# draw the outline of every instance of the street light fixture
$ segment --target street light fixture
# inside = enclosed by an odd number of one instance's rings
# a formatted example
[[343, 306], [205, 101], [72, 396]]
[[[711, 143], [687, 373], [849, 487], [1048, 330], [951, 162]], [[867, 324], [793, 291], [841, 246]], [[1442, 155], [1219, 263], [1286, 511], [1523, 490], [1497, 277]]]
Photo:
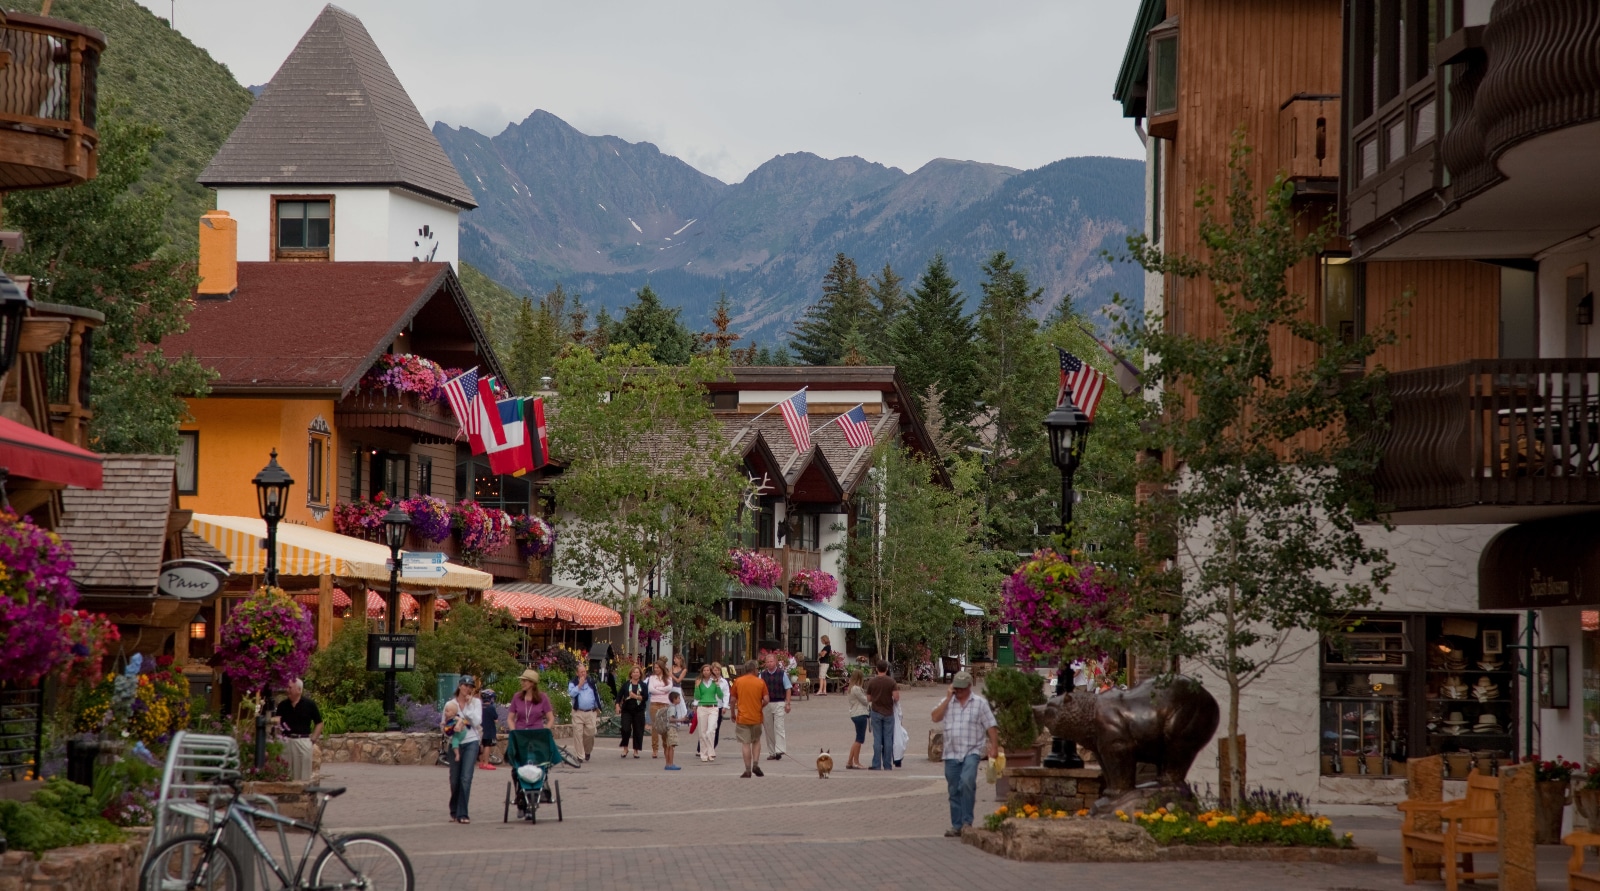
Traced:
[[17, 356], [24, 316], [31, 303], [21, 288], [8, 276], [0, 271], [0, 376], [4, 375], [11, 367]]
[[[269, 464], [256, 475], [253, 482], [257, 490], [259, 512], [266, 525], [267, 532], [264, 583], [266, 587], [275, 587], [277, 583], [277, 562], [276, 533], [278, 524], [284, 517], [290, 489], [294, 480], [277, 461], [275, 448], [270, 453]], [[258, 771], [265, 768], [267, 716], [266, 712], [269, 690], [264, 687], [261, 692], [261, 705], [256, 714], [255, 764]]]
[[[398, 578], [401, 566], [400, 552], [405, 543], [411, 522], [408, 512], [401, 508], [398, 503], [394, 503], [383, 519], [386, 542], [391, 552], [389, 588], [386, 615], [388, 635], [398, 635], [400, 612]], [[388, 728], [391, 732], [400, 730], [396, 708], [397, 690], [396, 669], [391, 658], [390, 665], [386, 670], [384, 694], [384, 707], [388, 720]]]
[[1061, 472], [1061, 494], [1060, 513], [1064, 547], [1070, 545], [1073, 499], [1072, 481], [1080, 463], [1091, 422], [1073, 402], [1069, 393], [1044, 419], [1043, 424], [1047, 430], [1052, 461]]

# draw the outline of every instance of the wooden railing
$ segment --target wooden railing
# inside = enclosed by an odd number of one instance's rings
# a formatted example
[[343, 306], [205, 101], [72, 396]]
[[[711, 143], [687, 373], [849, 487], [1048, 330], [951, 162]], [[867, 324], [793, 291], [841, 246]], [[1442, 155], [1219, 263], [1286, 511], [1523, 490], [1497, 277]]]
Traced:
[[1454, 365], [1394, 373], [1388, 378], [1393, 410], [1391, 424], [1382, 441], [1382, 459], [1375, 478], [1378, 499], [1399, 511], [1436, 510], [1484, 505], [1521, 506], [1600, 505], [1600, 359], [1529, 359], [1525, 360], [1477, 360]]
[[398, 429], [419, 433], [444, 440], [453, 440], [460, 429], [446, 406], [422, 398], [416, 393], [358, 390], [340, 401], [335, 408], [335, 421], [342, 426], [352, 428]]
[[96, 176], [98, 139], [96, 121], [98, 62], [106, 40], [98, 31], [58, 19], [8, 12], [0, 24], [0, 191], [79, 184]]
[[777, 561], [784, 571], [779, 587], [787, 592], [789, 581], [793, 578], [794, 574], [806, 569], [820, 569], [821, 551], [786, 547], [784, 548], [758, 548], [760, 552]]

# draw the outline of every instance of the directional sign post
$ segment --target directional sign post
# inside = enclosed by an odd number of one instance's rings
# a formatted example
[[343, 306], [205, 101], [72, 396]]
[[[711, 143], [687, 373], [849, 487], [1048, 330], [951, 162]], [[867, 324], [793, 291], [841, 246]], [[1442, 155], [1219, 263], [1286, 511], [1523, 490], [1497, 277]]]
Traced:
[[401, 576], [413, 578], [443, 578], [447, 572], [445, 565], [445, 555], [440, 552], [407, 552], [402, 555]]

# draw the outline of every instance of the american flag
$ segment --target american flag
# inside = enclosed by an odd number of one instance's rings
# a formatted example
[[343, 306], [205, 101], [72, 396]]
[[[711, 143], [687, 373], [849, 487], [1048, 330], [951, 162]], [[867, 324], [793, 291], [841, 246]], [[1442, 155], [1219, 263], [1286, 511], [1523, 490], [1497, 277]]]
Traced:
[[863, 407], [858, 405], [845, 413], [838, 418], [838, 423], [849, 445], [854, 448], [869, 447], [874, 444], [874, 436], [868, 424]]
[[1074, 404], [1092, 423], [1099, 402], [1105, 390], [1107, 377], [1082, 360], [1058, 347], [1060, 362], [1060, 384], [1057, 405], [1061, 405], [1070, 392]]
[[473, 402], [477, 397], [478, 385], [478, 369], [475, 367], [462, 373], [445, 384], [443, 390], [457, 418], [463, 433], [469, 436], [479, 432], [478, 414], [474, 409]]
[[789, 432], [799, 452], [803, 453], [809, 450], [811, 444], [808, 422], [806, 390], [803, 388], [780, 404], [780, 410]]

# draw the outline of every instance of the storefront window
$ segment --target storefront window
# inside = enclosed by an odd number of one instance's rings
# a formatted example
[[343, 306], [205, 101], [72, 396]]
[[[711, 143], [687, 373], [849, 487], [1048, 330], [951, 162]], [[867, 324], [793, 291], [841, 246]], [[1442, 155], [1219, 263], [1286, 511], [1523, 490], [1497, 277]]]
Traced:
[[1322, 731], [1321, 771], [1324, 775], [1379, 776], [1402, 774], [1409, 730], [1412, 655], [1407, 618], [1373, 618], [1356, 621], [1349, 632], [1324, 642], [1323, 653], [1321, 724]]
[[1586, 610], [1581, 613], [1583, 633], [1582, 652], [1582, 667], [1583, 748], [1585, 764], [1591, 766], [1600, 764], [1600, 639], [1600, 611]]

